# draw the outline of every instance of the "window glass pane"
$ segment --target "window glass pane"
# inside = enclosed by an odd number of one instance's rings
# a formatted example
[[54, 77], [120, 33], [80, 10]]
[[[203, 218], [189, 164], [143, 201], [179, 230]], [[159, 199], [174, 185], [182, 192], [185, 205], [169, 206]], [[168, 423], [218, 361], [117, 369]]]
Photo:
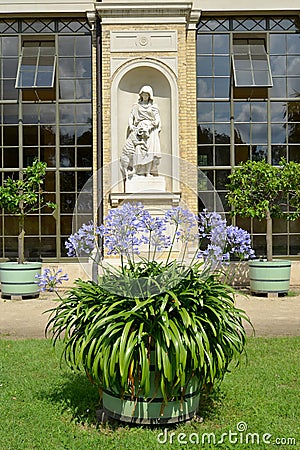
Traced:
[[38, 127], [36, 126], [30, 125], [26, 126], [23, 126], [23, 145], [28, 146], [37, 146], [38, 144]]
[[74, 55], [75, 47], [75, 36], [59, 36], [58, 39], [58, 52], [60, 56], [72, 56]]
[[5, 58], [7, 59], [3, 59], [3, 77], [6, 78], [15, 78], [17, 73], [18, 61], [19, 60], [15, 59], [9, 58], [11, 59]]
[[7, 126], [3, 127], [3, 142], [4, 146], [18, 146], [19, 142], [18, 127], [16, 126]]
[[74, 58], [59, 58], [59, 77], [62, 78], [74, 78], [75, 76], [75, 71]]
[[214, 59], [214, 74], [217, 75], [225, 75], [229, 76], [230, 74], [230, 69], [229, 60], [230, 62], [229, 56], [215, 56]]
[[[91, 80], [87, 79], [79, 79], [81, 80], [76, 80], [76, 99], [87, 99], [91, 98]], [[74, 97], [74, 92], [73, 95]]]
[[290, 238], [290, 254], [293, 255], [299, 255], [300, 253], [300, 236], [298, 235], [291, 235]]
[[272, 80], [273, 82], [273, 87], [270, 88], [269, 92], [271, 99], [272, 97], [277, 98], [282, 98], [286, 97], [286, 78], [280, 77], [274, 77], [274, 75]]
[[287, 78], [287, 83], [288, 97], [294, 98], [299, 97], [300, 89], [300, 75], [299, 77], [295, 77], [291, 78], [292, 77]]
[[257, 161], [263, 160], [267, 160], [268, 150], [267, 146], [259, 145], [253, 145], [251, 150], [252, 152], [252, 160]]
[[286, 147], [285, 145], [272, 145], [271, 153], [272, 159], [272, 164], [276, 165], [279, 164], [280, 160], [282, 157], [287, 158], [287, 154]]
[[221, 165], [225, 166], [226, 165], [230, 165], [230, 147], [228, 146], [217, 146], [215, 150], [216, 154], [216, 165]]
[[286, 65], [286, 56], [271, 56], [270, 61], [272, 73], [274, 75], [286, 75], [286, 70], [287, 72]]
[[61, 233], [67, 235], [71, 234], [72, 232], [72, 216], [60, 216]]
[[279, 236], [273, 235], [273, 251], [275, 255], [287, 255], [288, 253], [287, 236], [281, 235]]
[[251, 105], [251, 118], [253, 122], [260, 122], [267, 121], [267, 103], [265, 102], [252, 102]]
[[290, 123], [288, 127], [288, 139], [289, 143], [299, 143], [300, 141], [300, 123], [293, 122], [295, 123]]
[[75, 148], [69, 148], [71, 147], [64, 148], [66, 147], [61, 147], [60, 152], [60, 166], [63, 167], [74, 167], [75, 165]]
[[[288, 56], [287, 59], [287, 71], [288, 75], [293, 75], [300, 76], [300, 56]], [[300, 51], [300, 46], [299, 48], [299, 53]]]
[[45, 124], [55, 124], [56, 118], [56, 114], [55, 105], [53, 104], [40, 104], [40, 123]]
[[238, 71], [242, 70], [251, 71], [251, 66], [249, 57], [245, 55], [239, 55], [234, 58], [234, 62], [235, 70]]
[[215, 102], [214, 105], [214, 117], [216, 122], [220, 121], [221, 122], [222, 122], [230, 121], [230, 104], [227, 102]]
[[18, 56], [18, 38], [16, 37], [8, 37], [2, 36], [1, 40], [2, 42], [2, 55], [5, 56]]
[[212, 97], [212, 79], [210, 78], [199, 78], [198, 76], [197, 81], [197, 87], [198, 97], [206, 98], [211, 97]]
[[9, 80], [11, 79], [4, 79], [3, 82], [3, 92], [2, 96], [3, 100], [17, 100], [18, 98], [18, 91], [15, 87], [15, 79]]
[[50, 125], [48, 126], [41, 126], [40, 129], [40, 144], [43, 145], [48, 146], [55, 145], [55, 139], [56, 131], [54, 126]]
[[281, 34], [271, 34], [270, 32], [270, 54], [277, 54], [282, 55], [286, 53], [286, 36]]
[[249, 143], [250, 141], [250, 124], [245, 123], [241, 124], [235, 124], [235, 143], [239, 144], [244, 143]]
[[75, 80], [61, 80], [59, 84], [60, 86], [60, 98], [63, 99], [74, 99], [75, 97]]
[[222, 190], [226, 189], [226, 185], [228, 184], [228, 175], [230, 174], [230, 170], [217, 170], [216, 173], [216, 186], [217, 190]]
[[198, 122], [211, 122], [213, 119], [213, 103], [211, 102], [198, 102], [197, 105], [197, 118]]
[[285, 120], [286, 116], [286, 105], [285, 103], [275, 102], [271, 102], [271, 121], [274, 122], [282, 122]]
[[235, 117], [235, 121], [238, 122], [246, 122], [250, 121], [250, 102], [235, 102], [234, 105]]
[[78, 126], [77, 129], [77, 144], [80, 145], [92, 145], [92, 133], [90, 125], [86, 125], [88, 126]]
[[246, 71], [236, 70], [235, 73], [235, 85], [238, 86], [245, 86], [254, 85], [254, 83], [252, 79], [252, 72], [250, 71]]
[[64, 213], [73, 213], [75, 206], [75, 202], [76, 202], [75, 198], [75, 194], [71, 194], [69, 193], [67, 194], [61, 194], [60, 196], [61, 208], [61, 212]]
[[271, 85], [271, 81], [269, 75], [270, 74], [266, 71], [254, 71], [254, 82], [256, 86], [264, 86]]
[[61, 145], [64, 145], [75, 144], [75, 126], [73, 125], [66, 125], [60, 127], [60, 141]]
[[252, 143], [259, 143], [263, 144], [267, 143], [267, 124], [256, 123], [252, 123]]
[[225, 54], [229, 54], [229, 35], [227, 34], [219, 34], [221, 35], [215, 34], [213, 37], [213, 39], [214, 53], [221, 54], [219, 53]]
[[17, 148], [4, 148], [3, 151], [3, 167], [6, 168], [18, 168], [19, 166], [19, 149]]
[[249, 146], [243, 145], [235, 145], [235, 165], [237, 165], [241, 162], [246, 162], [250, 157], [250, 150]]
[[271, 127], [271, 135], [272, 143], [278, 143], [283, 144], [281, 143], [286, 143], [286, 128], [284, 124], [283, 124], [277, 123], [279, 124], [272, 124]]
[[60, 122], [63, 123], [75, 123], [75, 104], [62, 104], [58, 106], [60, 107], [59, 108]]
[[289, 148], [289, 160], [297, 162], [300, 162], [300, 145], [289, 145], [288, 150]]
[[224, 144], [230, 142], [230, 124], [222, 124], [216, 123], [214, 129], [215, 127], [215, 142]]
[[197, 56], [197, 74], [201, 76], [212, 75], [212, 56]]
[[40, 148], [41, 160], [45, 162], [46, 162], [48, 167], [55, 167], [56, 163], [56, 156], [55, 147], [42, 147]]
[[11, 104], [5, 105], [4, 103], [3, 108], [3, 123], [6, 124], [17, 124], [18, 122], [18, 105], [16, 104]]
[[289, 122], [300, 122], [300, 102], [296, 101], [289, 101], [287, 104], [288, 111], [288, 115], [287, 117]]
[[210, 147], [198, 146], [198, 165], [201, 166], [208, 166], [213, 165], [213, 147]]
[[92, 149], [89, 147], [78, 147], [77, 150], [77, 166], [80, 167], [91, 167], [92, 165]]
[[77, 188], [78, 192], [82, 190], [87, 182], [91, 178], [92, 174], [90, 171], [84, 172], [80, 172], [82, 171], [78, 172], [77, 173]]
[[217, 98], [227, 98], [229, 97], [230, 79], [229, 77], [225, 78], [226, 77], [217, 77], [219, 78], [214, 78], [214, 96]]
[[91, 62], [90, 58], [76, 58], [76, 69], [75, 76], [79, 78], [90, 78], [91, 76]]
[[39, 72], [37, 73], [36, 82], [36, 86], [39, 87], [48, 87], [53, 85], [53, 76], [54, 76], [53, 72]]
[[213, 143], [213, 131], [212, 125], [206, 124], [208, 125], [198, 125], [198, 142], [201, 144], [206, 144]]
[[65, 191], [66, 192], [74, 192], [75, 190], [75, 172], [67, 171], [61, 171], [60, 174], [60, 188], [61, 192]]
[[197, 53], [211, 54], [212, 52], [212, 35], [202, 35], [197, 38]]
[[300, 52], [300, 38], [299, 34], [288, 34], [287, 37], [287, 53], [292, 54], [299, 54]]
[[91, 37], [89, 36], [78, 36], [76, 40], [75, 50], [75, 54], [78, 56], [90, 56], [91, 54]]

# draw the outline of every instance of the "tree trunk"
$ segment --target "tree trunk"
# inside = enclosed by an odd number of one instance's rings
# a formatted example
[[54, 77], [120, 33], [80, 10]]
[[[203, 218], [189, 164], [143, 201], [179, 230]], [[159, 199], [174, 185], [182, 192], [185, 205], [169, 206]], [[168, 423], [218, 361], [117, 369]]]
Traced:
[[266, 224], [267, 228], [266, 235], [267, 255], [267, 261], [272, 261], [272, 219], [270, 213], [270, 212], [268, 209], [266, 216]]
[[24, 225], [24, 216], [20, 216], [19, 222], [19, 226], [18, 245], [18, 264], [20, 264], [24, 263], [25, 259], [24, 252], [24, 238], [25, 234]]

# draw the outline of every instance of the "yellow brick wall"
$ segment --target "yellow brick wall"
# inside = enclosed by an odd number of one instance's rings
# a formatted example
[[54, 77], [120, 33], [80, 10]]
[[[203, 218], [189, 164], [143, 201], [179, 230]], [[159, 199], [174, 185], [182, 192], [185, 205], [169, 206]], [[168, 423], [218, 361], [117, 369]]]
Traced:
[[[192, 164], [195, 169], [193, 173], [193, 178], [196, 178], [197, 155], [197, 135], [196, 131], [197, 127], [196, 106], [196, 67], [195, 44], [196, 39], [195, 31], [187, 31], [186, 24], [155, 25], [147, 25], [147, 30], [177, 30], [178, 84], [178, 96], [179, 116], [178, 120], [179, 152], [179, 157]], [[110, 51], [110, 31], [130, 30], [139, 31], [145, 31], [145, 25], [102, 25], [102, 108], [103, 130], [103, 161], [104, 165], [111, 163], [111, 90], [110, 63], [111, 56]], [[197, 179], [191, 179], [191, 170], [188, 168], [180, 172], [180, 180], [188, 180], [192, 189], [186, 186], [185, 182], [182, 182], [180, 187], [183, 202], [193, 211], [197, 212]], [[170, 56], [174, 56], [174, 52], [159, 52], [159, 54], [147, 51], [146, 53], [140, 52], [134, 52], [118, 53], [114, 52], [113, 56], [142, 58], [144, 57], [153, 58]], [[104, 191], [105, 195], [104, 204], [104, 216], [109, 208], [109, 191], [111, 184], [111, 177], [108, 169], [104, 174]]]

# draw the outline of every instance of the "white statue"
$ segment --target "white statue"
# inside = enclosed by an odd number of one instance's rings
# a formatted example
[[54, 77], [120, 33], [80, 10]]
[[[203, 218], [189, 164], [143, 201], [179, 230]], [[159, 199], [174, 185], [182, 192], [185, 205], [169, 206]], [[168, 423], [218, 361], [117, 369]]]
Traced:
[[160, 139], [159, 135], [161, 128], [161, 121], [158, 107], [153, 101], [153, 89], [149, 86], [144, 86], [140, 89], [138, 102], [133, 105], [129, 119], [128, 126], [128, 136], [125, 143], [120, 160], [121, 164], [121, 169], [124, 179], [129, 179], [136, 175], [139, 176], [158, 176], [158, 167], [161, 156]]

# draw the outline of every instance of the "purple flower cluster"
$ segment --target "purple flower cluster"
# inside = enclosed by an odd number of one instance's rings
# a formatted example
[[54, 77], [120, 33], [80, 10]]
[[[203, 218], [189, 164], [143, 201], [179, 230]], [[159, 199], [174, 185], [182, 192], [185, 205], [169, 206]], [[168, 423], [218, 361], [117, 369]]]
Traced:
[[75, 233], [69, 236], [68, 240], [65, 242], [65, 246], [68, 250], [67, 255], [70, 256], [78, 256], [83, 253], [89, 255], [94, 249], [97, 243], [97, 236], [101, 236], [101, 227], [95, 226], [92, 220], [87, 224], [83, 224], [79, 230]]
[[249, 233], [243, 229], [236, 226], [231, 225], [227, 227], [226, 244], [229, 253], [233, 255], [239, 259], [252, 259], [255, 255], [254, 251], [251, 246], [251, 239]]
[[67, 274], [61, 275], [60, 274], [62, 273], [62, 269], [58, 269], [56, 272], [55, 269], [45, 268], [42, 274], [40, 275], [36, 275], [36, 277], [39, 281], [36, 282], [40, 288], [41, 291], [48, 291], [53, 292], [57, 290], [58, 286], [69, 279]]
[[69, 257], [83, 253], [90, 254], [97, 244], [97, 237], [101, 236], [108, 254], [125, 256], [129, 262], [133, 262], [133, 255], [140, 254], [142, 246], [148, 245], [148, 257], [152, 251], [152, 257], [158, 251], [169, 249], [169, 257], [175, 240], [180, 240], [187, 246], [187, 242], [196, 241], [200, 248], [197, 256], [214, 263], [214, 267], [230, 260], [231, 254], [241, 260], [250, 258], [254, 256], [254, 252], [251, 247], [250, 235], [246, 231], [234, 226], [227, 226], [226, 221], [218, 213], [205, 210], [197, 216], [189, 211], [180, 207], [175, 207], [169, 210], [161, 217], [152, 217], [148, 210], [140, 203], [125, 203], [119, 208], [111, 209], [104, 221], [104, 224], [98, 227], [91, 222], [82, 226], [77, 233], [71, 235], [66, 243]]
[[206, 248], [198, 252], [198, 257], [202, 257], [206, 260], [210, 260], [214, 265], [223, 264], [230, 261], [231, 255], [240, 260], [247, 260], [254, 257], [254, 251], [251, 246], [251, 241], [250, 234], [246, 231], [236, 226], [231, 225], [229, 226], [226, 225], [226, 220], [222, 219], [221, 215], [215, 212], [209, 212], [205, 209], [199, 216], [199, 233], [200, 239], [206, 239]]

